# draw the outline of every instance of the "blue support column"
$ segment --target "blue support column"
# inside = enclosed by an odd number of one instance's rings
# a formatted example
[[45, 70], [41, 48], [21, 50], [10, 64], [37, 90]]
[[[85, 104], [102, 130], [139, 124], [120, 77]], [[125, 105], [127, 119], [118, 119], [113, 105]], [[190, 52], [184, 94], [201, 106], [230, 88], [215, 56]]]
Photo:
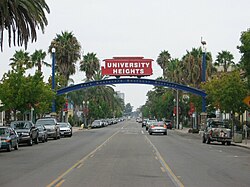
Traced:
[[[202, 82], [206, 82], [206, 51], [204, 46], [203, 46], [202, 61]], [[202, 100], [202, 112], [206, 112], [206, 99], [203, 95]]]
[[206, 51], [204, 50], [202, 54], [202, 82], [206, 82]]
[[[52, 48], [52, 90], [55, 91], [55, 48]], [[55, 113], [56, 112], [55, 99], [53, 99], [52, 104], [52, 113]]]

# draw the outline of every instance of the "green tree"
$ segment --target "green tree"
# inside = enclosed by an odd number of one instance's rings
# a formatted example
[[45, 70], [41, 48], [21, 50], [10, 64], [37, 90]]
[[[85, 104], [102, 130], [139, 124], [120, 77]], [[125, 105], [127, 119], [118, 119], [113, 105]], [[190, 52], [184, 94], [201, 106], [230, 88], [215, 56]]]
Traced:
[[250, 57], [250, 29], [247, 29], [247, 31], [243, 31], [241, 34], [240, 40], [241, 44], [242, 45], [238, 46], [237, 47], [242, 55], [240, 61], [241, 67], [243, 68], [245, 77], [247, 78], [248, 84], [248, 88], [250, 89]]
[[158, 65], [160, 66], [163, 71], [163, 77], [166, 78], [167, 78], [167, 68], [170, 61], [171, 60], [171, 56], [169, 52], [165, 50], [161, 52], [158, 57], [156, 61], [157, 61]]
[[222, 52], [219, 52], [216, 58], [216, 62], [213, 64], [216, 66], [222, 66], [224, 70], [224, 72], [227, 72], [228, 68], [233, 65], [235, 65], [234, 61], [233, 60], [234, 58], [232, 54], [228, 51], [223, 50]]
[[52, 66], [48, 63], [44, 61], [44, 60], [46, 56], [46, 52], [41, 50], [35, 50], [35, 51], [31, 56], [32, 67], [37, 67], [38, 72], [41, 72], [42, 66], [43, 65], [47, 66], [48, 67]]
[[11, 71], [5, 75], [6, 77], [0, 86], [0, 98], [4, 105], [4, 110], [9, 110], [14, 112], [14, 117], [16, 120], [16, 111], [20, 111], [22, 115], [25, 111], [30, 111], [32, 106], [38, 113], [47, 111], [46, 112], [50, 111], [51, 103], [54, 94], [48, 86], [43, 82], [43, 78], [40, 73], [37, 73], [33, 76], [24, 77], [24, 70], [16, 72], [17, 71]]
[[16, 51], [12, 58], [10, 58], [10, 61], [13, 61], [9, 64], [13, 70], [19, 72], [17, 71], [26, 70], [30, 68], [31, 68], [32, 65], [30, 59], [29, 53], [22, 50], [18, 50], [20, 51]]
[[44, 33], [44, 29], [48, 22], [45, 13], [50, 13], [49, 7], [44, 0], [1, 0], [0, 5], [0, 39], [1, 51], [3, 48], [3, 43], [4, 31], [7, 30], [8, 34], [8, 38], [9, 46], [11, 46], [12, 41], [15, 47], [17, 41], [17, 46], [21, 46], [24, 44], [25, 48], [27, 48], [27, 44], [29, 39], [31, 39], [31, 42], [36, 41], [37, 35], [36, 29], [41, 29]]
[[202, 87], [206, 92], [208, 94], [207, 98], [208, 102], [208, 105], [212, 105], [213, 107], [220, 108], [220, 110], [227, 112], [227, 113], [234, 112], [242, 113], [246, 109], [246, 105], [243, 103], [243, 99], [247, 96], [247, 88], [245, 82], [241, 79], [239, 71], [235, 71], [229, 74], [224, 74], [219, 77], [216, 77], [210, 81], [205, 83]]
[[81, 61], [80, 62], [80, 70], [85, 72], [87, 80], [90, 80], [92, 78], [96, 71], [98, 71], [100, 68], [100, 62], [98, 58], [97, 58], [95, 53], [86, 53], [88, 54], [83, 56], [83, 60]]
[[[197, 48], [193, 48], [191, 52], [187, 51], [187, 54], [182, 58], [182, 62], [180, 66], [182, 74], [181, 75], [181, 81], [180, 83], [198, 88], [200, 87], [202, 75], [202, 50], [201, 48], [195, 49]], [[206, 53], [206, 61], [207, 65], [206, 74], [206, 80], [211, 76], [214, 69], [213, 70], [212, 61], [212, 57], [210, 52]]]
[[180, 59], [171, 59], [169, 62], [165, 72], [165, 79], [171, 82], [180, 83], [182, 77], [182, 73], [180, 67], [181, 63], [182, 62], [178, 60]]
[[125, 113], [128, 114], [132, 112], [133, 108], [130, 103], [127, 103], [125, 106]]
[[52, 48], [55, 48], [56, 68], [60, 75], [64, 77], [64, 86], [67, 86], [71, 75], [75, 74], [75, 69], [76, 63], [80, 58], [80, 54], [81, 46], [77, 39], [73, 34], [74, 33], [65, 31], [60, 34], [57, 34], [56, 38], [54, 38], [49, 47], [49, 53], [52, 54]]

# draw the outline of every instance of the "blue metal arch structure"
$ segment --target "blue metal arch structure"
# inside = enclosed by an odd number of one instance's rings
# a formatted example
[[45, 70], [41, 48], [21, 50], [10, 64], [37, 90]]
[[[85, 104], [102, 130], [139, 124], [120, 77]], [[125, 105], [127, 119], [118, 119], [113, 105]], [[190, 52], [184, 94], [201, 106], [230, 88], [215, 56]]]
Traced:
[[83, 89], [90, 87], [97, 86], [109, 85], [116, 84], [139, 84], [150, 85], [167, 87], [169, 88], [181, 90], [187, 92], [193, 93], [193, 94], [201, 96], [204, 98], [205, 98], [207, 94], [203, 91], [198, 89], [183, 85], [175, 83], [169, 82], [162, 80], [158, 80], [139, 78], [118, 78], [114, 79], [107, 79], [96, 81], [82, 83], [67, 87], [57, 90], [57, 95], [61, 95], [65, 93], [67, 93], [78, 90]]

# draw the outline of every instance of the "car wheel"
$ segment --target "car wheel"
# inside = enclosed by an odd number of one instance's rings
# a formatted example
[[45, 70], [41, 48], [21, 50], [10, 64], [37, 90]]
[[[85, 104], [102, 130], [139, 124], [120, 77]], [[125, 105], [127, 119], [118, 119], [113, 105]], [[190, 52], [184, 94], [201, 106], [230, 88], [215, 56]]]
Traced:
[[227, 144], [228, 146], [231, 145], [231, 141], [227, 141]]
[[31, 137], [28, 142], [28, 145], [31, 146], [33, 145], [33, 141]]
[[17, 141], [15, 148], [14, 146], [15, 151], [16, 150], [18, 150], [19, 146]]
[[45, 140], [46, 143], [48, 141], [48, 137], [46, 137]]
[[10, 143], [7, 148], [7, 151], [10, 152], [11, 152], [12, 146]]
[[167, 132], [164, 132], [164, 135], [167, 135]]
[[59, 132], [58, 139], [62, 138], [61, 137], [60, 134]]
[[34, 141], [36, 145], [37, 144], [39, 143], [39, 140], [37, 136]]
[[45, 136], [43, 136], [42, 141], [42, 143], [45, 143], [46, 139], [45, 140]]
[[203, 135], [202, 143], [206, 143], [206, 140], [204, 136]]
[[210, 139], [209, 136], [206, 140], [206, 144], [210, 144]]

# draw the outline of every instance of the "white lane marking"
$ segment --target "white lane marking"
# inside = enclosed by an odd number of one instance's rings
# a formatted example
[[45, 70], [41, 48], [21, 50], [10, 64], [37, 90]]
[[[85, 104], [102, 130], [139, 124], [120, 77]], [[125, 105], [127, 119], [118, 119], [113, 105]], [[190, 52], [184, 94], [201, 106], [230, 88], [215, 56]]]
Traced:
[[144, 131], [142, 129], [141, 133], [144, 134]]
[[153, 148], [154, 149], [157, 156], [162, 166], [165, 170], [167, 174], [170, 178], [176, 187], [184, 187], [184, 186], [180, 180], [178, 178], [173, 172], [169, 166], [162, 157], [160, 153], [153, 143], [150, 140], [146, 135], [145, 137]]

